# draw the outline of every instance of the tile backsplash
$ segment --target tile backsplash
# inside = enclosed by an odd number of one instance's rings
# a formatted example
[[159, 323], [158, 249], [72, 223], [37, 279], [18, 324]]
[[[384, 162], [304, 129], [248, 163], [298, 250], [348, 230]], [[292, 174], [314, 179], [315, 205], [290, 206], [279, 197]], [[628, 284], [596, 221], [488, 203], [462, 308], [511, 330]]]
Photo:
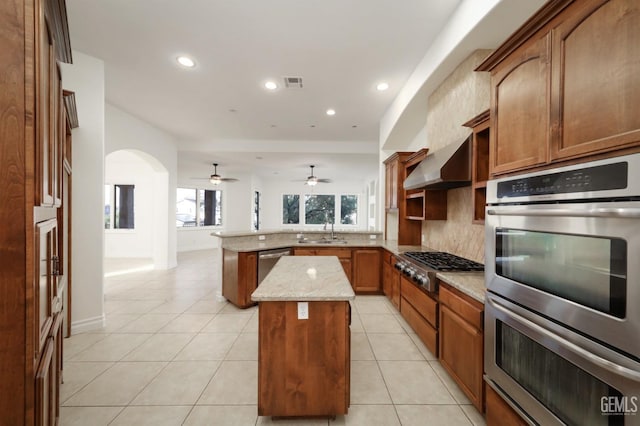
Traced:
[[[490, 88], [489, 73], [474, 72], [475, 67], [487, 57], [491, 50], [479, 50], [474, 52], [459, 65], [440, 85], [429, 97], [427, 116], [426, 133], [428, 144], [431, 150], [438, 149], [447, 144], [458, 142], [472, 133], [470, 129], [461, 125], [490, 107]], [[484, 229], [482, 225], [472, 224], [472, 191], [470, 186], [448, 190], [447, 221], [424, 221], [422, 225], [422, 233], [424, 237], [424, 245], [437, 250], [449, 252], [460, 256], [484, 263]]]
[[449, 190], [447, 196], [448, 211], [446, 221], [424, 221], [422, 225], [422, 233], [425, 238], [424, 245], [436, 250], [449, 252], [484, 264], [484, 225], [472, 224], [472, 195], [471, 186]]

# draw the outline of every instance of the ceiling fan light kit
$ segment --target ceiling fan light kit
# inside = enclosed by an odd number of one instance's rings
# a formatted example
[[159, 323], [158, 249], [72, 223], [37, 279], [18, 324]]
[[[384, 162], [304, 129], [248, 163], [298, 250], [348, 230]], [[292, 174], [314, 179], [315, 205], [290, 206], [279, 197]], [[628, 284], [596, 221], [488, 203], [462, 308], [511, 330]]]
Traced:
[[320, 182], [325, 183], [329, 183], [332, 181], [329, 179], [318, 179], [314, 174], [314, 165], [310, 165], [311, 172], [310, 176], [308, 176], [305, 182], [305, 184], [312, 187], [316, 185]]
[[224, 181], [225, 182], [234, 182], [238, 180], [239, 179], [231, 178], [224, 178], [217, 174], [217, 169], [218, 163], [213, 163], [214, 169], [214, 173], [210, 176], [209, 180], [211, 184], [216, 185], [218, 185]]

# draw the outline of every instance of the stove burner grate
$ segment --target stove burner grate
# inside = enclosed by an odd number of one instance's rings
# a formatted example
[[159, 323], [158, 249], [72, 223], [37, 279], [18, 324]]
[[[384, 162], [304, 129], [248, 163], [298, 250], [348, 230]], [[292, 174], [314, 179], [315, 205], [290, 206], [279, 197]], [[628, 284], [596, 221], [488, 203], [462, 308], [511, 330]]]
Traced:
[[439, 271], [484, 271], [484, 265], [446, 252], [405, 252], [404, 255], [417, 262]]

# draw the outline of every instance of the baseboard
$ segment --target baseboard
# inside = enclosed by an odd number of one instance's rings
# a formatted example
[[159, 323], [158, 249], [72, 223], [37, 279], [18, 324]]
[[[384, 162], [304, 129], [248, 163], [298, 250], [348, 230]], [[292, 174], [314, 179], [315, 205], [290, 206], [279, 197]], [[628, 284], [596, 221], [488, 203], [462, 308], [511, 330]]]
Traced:
[[73, 335], [79, 333], [91, 331], [99, 330], [105, 327], [105, 318], [104, 313], [103, 315], [78, 321], [72, 322], [71, 327], [71, 334]]

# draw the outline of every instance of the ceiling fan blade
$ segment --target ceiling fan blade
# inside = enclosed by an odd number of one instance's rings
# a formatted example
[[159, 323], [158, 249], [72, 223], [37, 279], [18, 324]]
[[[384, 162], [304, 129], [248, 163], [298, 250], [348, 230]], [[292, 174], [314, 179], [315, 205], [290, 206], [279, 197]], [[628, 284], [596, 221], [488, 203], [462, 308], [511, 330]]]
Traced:
[[221, 181], [228, 182], [236, 182], [240, 179], [234, 178], [221, 178]]
[[333, 181], [330, 179], [317, 179], [317, 182], [322, 183], [330, 183]]

